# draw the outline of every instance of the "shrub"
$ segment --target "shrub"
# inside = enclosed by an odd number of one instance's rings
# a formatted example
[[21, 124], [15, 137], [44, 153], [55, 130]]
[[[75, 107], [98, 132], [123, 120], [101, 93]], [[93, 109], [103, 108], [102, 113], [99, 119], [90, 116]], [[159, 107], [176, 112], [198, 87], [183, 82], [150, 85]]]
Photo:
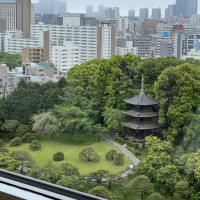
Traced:
[[33, 133], [27, 133], [22, 137], [22, 141], [25, 142], [29, 143], [33, 141], [34, 140], [38, 140], [39, 136], [37, 134]]
[[64, 154], [61, 152], [57, 152], [57, 153], [53, 155], [53, 160], [56, 161], [60, 161], [64, 160]]
[[139, 144], [138, 143], [134, 143], [134, 142], [128, 140], [127, 142], [126, 140], [127, 145], [135, 149], [139, 149]]
[[114, 164], [117, 165], [122, 165], [124, 162], [124, 155], [121, 153], [119, 153], [115, 155], [114, 160]]
[[17, 137], [21, 137], [25, 135], [25, 134], [29, 132], [29, 127], [27, 125], [21, 124], [20, 124], [16, 130], [15, 134], [16, 134]]
[[0, 148], [0, 153], [5, 154], [5, 153], [9, 153], [9, 150], [7, 148], [3, 147]]
[[100, 159], [99, 155], [95, 152], [93, 148], [89, 147], [84, 149], [82, 149], [84, 150], [79, 153], [79, 159], [82, 160], [93, 162], [98, 162]]
[[107, 152], [105, 156], [106, 160], [110, 161], [113, 160], [114, 160], [114, 158], [117, 153], [118, 152], [114, 149], [110, 150], [109, 152]]
[[147, 200], [164, 200], [164, 198], [158, 193], [152, 193], [151, 195], [147, 197]]
[[3, 140], [1, 138], [0, 140], [0, 147], [3, 147], [5, 144]]
[[141, 156], [142, 154], [140, 151], [136, 150], [135, 155], [136, 156]]
[[182, 166], [178, 166], [177, 168], [179, 173], [182, 174], [184, 174], [184, 167]]
[[64, 175], [66, 176], [70, 176], [75, 175], [76, 176], [80, 176], [80, 175], [79, 171], [77, 167], [72, 165], [73, 164], [67, 163], [63, 163], [61, 164], [61, 168], [62, 170]]
[[37, 150], [41, 149], [41, 143], [37, 140], [33, 140], [30, 145], [30, 149], [33, 150]]
[[116, 135], [115, 136], [115, 142], [116, 140], [119, 144], [124, 145], [125, 143], [125, 139], [120, 137]]
[[18, 146], [21, 145], [22, 141], [21, 138], [17, 137], [13, 139], [10, 141], [10, 147]]

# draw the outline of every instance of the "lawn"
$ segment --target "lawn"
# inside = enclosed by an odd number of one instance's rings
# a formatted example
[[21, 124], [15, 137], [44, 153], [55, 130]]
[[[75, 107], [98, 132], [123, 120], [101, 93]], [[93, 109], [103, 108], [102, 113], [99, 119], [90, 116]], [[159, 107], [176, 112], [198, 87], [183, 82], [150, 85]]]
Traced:
[[[107, 170], [111, 173], [114, 174], [118, 174], [123, 171], [129, 166], [130, 162], [130, 161], [126, 156], [124, 160], [124, 165], [120, 166], [118, 166], [114, 165], [112, 161], [108, 161], [105, 159], [105, 155], [108, 151], [112, 149], [116, 149], [119, 153], [120, 151], [111, 145], [105, 142], [93, 143], [95, 144], [87, 145], [83, 145], [79, 144], [79, 145], [63, 143], [58, 141], [50, 140], [43, 140], [42, 143], [42, 149], [38, 151], [34, 151], [30, 150], [29, 145], [31, 144], [22, 144], [21, 146], [15, 147], [10, 147], [6, 146], [9, 148], [10, 152], [17, 150], [23, 150], [29, 152], [35, 161], [38, 166], [42, 167], [49, 161], [53, 160], [52, 158], [55, 153], [60, 151], [64, 153], [65, 157], [65, 160], [61, 162], [55, 162], [58, 163], [67, 162], [77, 166], [81, 174], [82, 175], [86, 175], [97, 170], [102, 169]], [[79, 154], [85, 147], [90, 147], [94, 148], [95, 152], [99, 154], [100, 158], [100, 162], [95, 163], [80, 161], [79, 158]]]

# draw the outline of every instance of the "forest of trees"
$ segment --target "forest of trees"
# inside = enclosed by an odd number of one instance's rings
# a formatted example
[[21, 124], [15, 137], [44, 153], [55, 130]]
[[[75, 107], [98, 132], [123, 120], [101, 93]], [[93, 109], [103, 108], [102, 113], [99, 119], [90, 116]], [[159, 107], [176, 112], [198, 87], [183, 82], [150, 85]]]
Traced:
[[[162, 139], [152, 136], [147, 137], [145, 146], [146, 156], [135, 168], [135, 173], [129, 175], [127, 180], [119, 178], [115, 180], [110, 176], [108, 186], [103, 184], [97, 184], [95, 188], [90, 187], [92, 183], [87, 182], [87, 184], [82, 180], [77, 184], [76, 178], [69, 177], [64, 180], [59, 182], [58, 177], [52, 177], [53, 182], [79, 190], [110, 199], [149, 199], [167, 199], [182, 200], [186, 199], [196, 200], [200, 199], [200, 194], [199, 190], [200, 186], [200, 113], [199, 109], [200, 99], [200, 61], [192, 59], [183, 60], [179, 60], [173, 57], [143, 60], [138, 56], [128, 54], [124, 56], [115, 55], [110, 59], [95, 59], [73, 67], [68, 73], [67, 79], [62, 79], [57, 83], [51, 83], [41, 84], [20, 82], [17, 88], [10, 94], [0, 100], [0, 122], [1, 129], [0, 135], [2, 139], [12, 139], [18, 136], [22, 137], [28, 131], [32, 131], [40, 135], [50, 134], [53, 138], [56, 133], [67, 134], [71, 136], [82, 135], [91, 135], [96, 134], [98, 138], [107, 130], [112, 133], [119, 134], [122, 128], [121, 123], [124, 117], [120, 111], [126, 109], [126, 105], [122, 100], [139, 93], [141, 85], [142, 75], [144, 78], [144, 85], [145, 93], [154, 98], [160, 102], [160, 106], [157, 108], [159, 112], [159, 123], [163, 126]], [[16, 160], [14, 156], [7, 155], [9, 158], [7, 162], [13, 162], [11, 170], [15, 169]], [[33, 168], [30, 173], [34, 170], [41, 170]], [[2, 164], [1, 158], [0, 166], [4, 166]]]

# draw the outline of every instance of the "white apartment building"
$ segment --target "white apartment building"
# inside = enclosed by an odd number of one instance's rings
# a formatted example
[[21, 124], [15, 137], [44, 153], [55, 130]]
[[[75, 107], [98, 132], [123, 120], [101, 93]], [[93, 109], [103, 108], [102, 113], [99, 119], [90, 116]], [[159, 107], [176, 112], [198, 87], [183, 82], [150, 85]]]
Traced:
[[116, 20], [118, 21], [117, 26], [117, 31], [122, 32], [126, 32], [126, 31], [129, 27], [129, 18], [127, 17], [120, 17]]
[[126, 41], [126, 46], [124, 47], [116, 47], [116, 53], [117, 55], [121, 55], [124, 56], [125, 54], [130, 53], [133, 55], [138, 55], [138, 47], [133, 47], [133, 41]]
[[14, 30], [9, 30], [11, 31], [6, 31], [6, 34], [4, 38], [4, 52], [6, 52], [16, 54], [22, 54], [22, 48], [26, 48], [43, 47], [44, 45], [44, 41], [43, 32], [40, 31], [38, 35], [38, 38], [23, 38], [22, 39], [23, 35], [22, 31]]
[[[80, 63], [96, 58], [108, 58], [112, 57], [115, 53], [115, 29], [114, 27], [110, 27], [106, 24], [99, 27], [91, 26], [70, 26], [58, 25], [39, 23], [40, 24], [31, 25], [31, 38], [38, 38], [39, 36], [39, 32], [45, 30], [49, 31], [50, 35], [50, 45], [51, 47], [56, 46], [62, 46], [64, 42], [64, 40], [69, 39], [70, 39], [74, 46], [78, 46], [80, 50]], [[50, 60], [52, 56], [52, 53], [50, 53]]]
[[7, 30], [16, 29], [16, 3], [14, 0], [12, 3], [12, 1], [8, 3], [6, 3], [6, 1], [4, 2], [0, 2], [0, 18], [2, 19], [6, 19], [7, 29]]
[[192, 49], [191, 51], [186, 54], [188, 55], [182, 55], [181, 59], [184, 60], [187, 58], [192, 58], [200, 60], [200, 51], [195, 51], [195, 49]]
[[74, 44], [70, 41], [64, 41], [64, 45], [62, 46], [53, 46], [52, 49], [52, 62], [57, 69], [57, 70], [62, 72], [66, 72], [71, 68], [76, 65], [80, 64], [80, 51], [79, 47], [72, 45]]

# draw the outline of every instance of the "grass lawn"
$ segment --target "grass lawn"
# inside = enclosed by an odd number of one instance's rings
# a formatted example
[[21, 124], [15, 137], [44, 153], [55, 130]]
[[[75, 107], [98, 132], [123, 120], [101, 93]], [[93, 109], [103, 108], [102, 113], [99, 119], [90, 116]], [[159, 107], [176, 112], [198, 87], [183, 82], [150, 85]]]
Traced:
[[[124, 165], [120, 166], [118, 166], [114, 165], [112, 161], [108, 161], [105, 159], [105, 155], [108, 151], [112, 149], [116, 149], [119, 153], [120, 151], [111, 145], [105, 142], [93, 143], [95, 144], [87, 145], [83, 145], [79, 144], [79, 145], [63, 143], [58, 141], [50, 140], [44, 140], [40, 143], [42, 143], [42, 149], [37, 151], [34, 151], [30, 150], [29, 145], [31, 144], [22, 144], [21, 146], [15, 147], [11, 147], [7, 146], [8, 149], [9, 147], [10, 152], [17, 150], [23, 150], [29, 152], [34, 160], [36, 161], [36, 165], [43, 167], [47, 162], [52, 160], [53, 162], [53, 154], [54, 154], [60, 151], [64, 153], [65, 157], [65, 160], [61, 162], [55, 162], [58, 163], [67, 162], [77, 166], [81, 174], [82, 175], [86, 175], [97, 170], [102, 169], [107, 170], [111, 173], [114, 174], [118, 174], [123, 171], [127, 168], [129, 167], [130, 162], [129, 158], [125, 157], [124, 161]], [[85, 147], [90, 147], [94, 148], [95, 152], [99, 154], [100, 158], [100, 162], [94, 163], [87, 162], [81, 161], [79, 159], [79, 154]]]

